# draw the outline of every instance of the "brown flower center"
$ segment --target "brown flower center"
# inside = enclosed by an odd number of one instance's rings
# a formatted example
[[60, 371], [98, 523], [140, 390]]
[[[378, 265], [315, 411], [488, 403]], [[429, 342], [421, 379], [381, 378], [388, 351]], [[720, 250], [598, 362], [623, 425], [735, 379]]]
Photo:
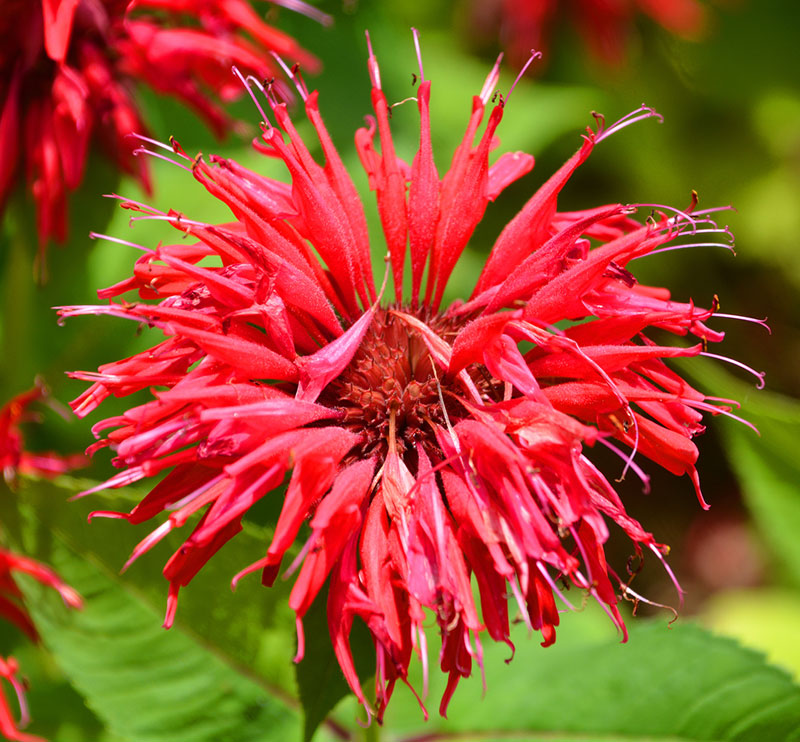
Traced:
[[[381, 459], [388, 452], [390, 436], [393, 429], [396, 452], [408, 459], [407, 464], [414, 465], [416, 445], [421, 444], [433, 461], [441, 460], [440, 447], [436, 444], [434, 426], [446, 426], [445, 412], [452, 425], [468, 413], [459, 401], [463, 391], [435, 368], [429, 351], [420, 333], [410, 328], [389, 309], [380, 308], [349, 366], [325, 391], [319, 402], [343, 410], [344, 417], [340, 424], [364, 436], [363, 441], [350, 455], [359, 459], [377, 454]], [[451, 344], [455, 334], [463, 323], [440, 316], [428, 317], [417, 314], [438, 335]], [[407, 308], [401, 307], [400, 311], [414, 313]]]

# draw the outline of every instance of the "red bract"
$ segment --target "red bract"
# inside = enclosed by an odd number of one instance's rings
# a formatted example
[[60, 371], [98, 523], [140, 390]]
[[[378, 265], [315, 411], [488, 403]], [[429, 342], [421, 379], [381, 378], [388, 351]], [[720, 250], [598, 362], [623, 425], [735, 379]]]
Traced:
[[[27, 574], [41, 583], [58, 591], [67, 606], [74, 608], [82, 608], [82, 602], [80, 596], [60, 579], [52, 570], [38, 562], [0, 547], [0, 617], [16, 625], [34, 641], [38, 638], [35, 627], [24, 605], [21, 593], [14, 579], [14, 573]], [[29, 716], [24, 696], [24, 686], [18, 675], [19, 666], [13, 657], [6, 659], [0, 656], [0, 677], [9, 683], [16, 693], [20, 710], [20, 723], [16, 722], [0, 682], [0, 731], [7, 739], [22, 742], [43, 742], [42, 738], [22, 732], [19, 728], [27, 724]]]
[[[696, 38], [706, 26], [706, 9], [699, 0], [571, 0], [565, 3], [554, 0], [498, 0], [493, 4], [478, 2], [474, 11], [476, 15], [496, 15], [495, 23], [499, 26], [501, 41], [513, 64], [521, 66], [527, 59], [531, 49], [547, 50], [551, 32], [550, 27], [559, 20], [574, 24], [594, 57], [608, 65], [616, 66], [624, 63], [629, 37], [636, 18], [639, 14], [648, 16], [668, 31], [684, 38]], [[479, 28], [488, 26], [484, 23], [475, 25]]]
[[[97, 141], [121, 170], [136, 175], [147, 189], [150, 183], [146, 164], [132, 157], [139, 143], [128, 138], [129, 133], [145, 131], [134, 96], [134, 83], [143, 82], [161, 93], [177, 97], [203, 117], [219, 137], [231, 127], [231, 120], [213, 100], [214, 91], [225, 101], [240, 92], [229, 76], [232, 63], [261, 78], [272, 76], [277, 68], [268, 52], [284, 55], [312, 70], [318, 66], [316, 59], [301, 49], [293, 39], [266, 24], [245, 0], [6, 0], [0, 20], [0, 213], [15, 183], [24, 176], [36, 203], [38, 236], [43, 247], [49, 239], [64, 241], [67, 235], [66, 196], [82, 182], [90, 142]], [[326, 19], [311, 7], [308, 13]], [[293, 1], [292, 6], [303, 8], [305, 4]]]
[[72, 469], [87, 465], [87, 458], [81, 454], [63, 456], [52, 452], [35, 453], [25, 450], [23, 435], [19, 423], [38, 419], [30, 409], [35, 403], [44, 401], [52, 406], [53, 402], [47, 396], [47, 388], [39, 381], [32, 389], [16, 396], [0, 409], [0, 468], [7, 483], [13, 484], [18, 474], [29, 474], [50, 477], [56, 476]]
[[[465, 135], [443, 176], [434, 163], [428, 118], [432, 83], [421, 72], [417, 100], [421, 122], [419, 147], [410, 165], [396, 155], [377, 60], [369, 53], [374, 119], [356, 133], [356, 145], [376, 199], [393, 279], [393, 298], [375, 286], [363, 205], [321, 119], [317, 95], [296, 81], [326, 161], [318, 165], [279, 101], [265, 89], [272, 124], [265, 121], [259, 148], [285, 165], [291, 183], [272, 180], [221, 157], [191, 159], [173, 142], [178, 161], [235, 215], [233, 223], [213, 225], [123, 199], [123, 206], [149, 218], [166, 221], [190, 239], [145, 249], [130, 278], [99, 293], [108, 305], [61, 307], [60, 315], [113, 315], [158, 328], [165, 339], [146, 352], [74, 376], [94, 383], [72, 405], [84, 417], [106, 398], [152, 389], [152, 399], [93, 427], [100, 440], [89, 449], [112, 448], [119, 473], [89, 493], [166, 474], [130, 513], [95, 513], [138, 523], [169, 515], [134, 551], [132, 560], [191, 519], [193, 530], [163, 570], [170, 584], [166, 626], [173, 622], [179, 591], [240, 528], [248, 509], [262, 497], [283, 498], [280, 515], [264, 556], [234, 578], [259, 569], [265, 584], [272, 584], [294, 544], [289, 572], [299, 569], [289, 601], [297, 616], [299, 660], [303, 655], [303, 617], [326, 583], [330, 634], [339, 663], [353, 692], [365, 703], [348, 642], [354, 620], [363, 620], [376, 644], [376, 711], [380, 719], [397, 680], [405, 682], [415, 650], [427, 669], [425, 618], [433, 614], [442, 639], [439, 665], [450, 678], [439, 710], [444, 714], [455, 687], [481, 657], [480, 635], [510, 644], [509, 606], [550, 645], [555, 639], [561, 583], [594, 596], [624, 633], [617, 600], [633, 594], [606, 561], [603, 549], [612, 525], [627, 533], [638, 556], [649, 550], [662, 559], [664, 548], [627, 513], [619, 496], [588, 456], [593, 445], [609, 445], [639, 474], [636, 452], [697, 484], [695, 436], [703, 430], [701, 412], [726, 413], [668, 367], [664, 358], [696, 356], [723, 334], [705, 326], [716, 310], [672, 300], [665, 289], [640, 285], [629, 270], [637, 258], [687, 244], [684, 236], [720, 231], [705, 211], [655, 210], [643, 225], [631, 217], [636, 207], [612, 204], [577, 212], [557, 211], [559, 192], [600, 141], [628, 123], [656, 115], [643, 107], [612, 126], [587, 130], [579, 151], [537, 191], [497, 238], [470, 298], [443, 306], [448, 279], [491, 199], [533, 167], [533, 157], [517, 151], [488, 162], [505, 105], [486, 110], [499, 76], [495, 67], [471, 107]], [[667, 347], [648, 338], [651, 327], [698, 341]], [[143, 301], [112, 300], [135, 289]], [[475, 576], [481, 608], [470, 585]]]

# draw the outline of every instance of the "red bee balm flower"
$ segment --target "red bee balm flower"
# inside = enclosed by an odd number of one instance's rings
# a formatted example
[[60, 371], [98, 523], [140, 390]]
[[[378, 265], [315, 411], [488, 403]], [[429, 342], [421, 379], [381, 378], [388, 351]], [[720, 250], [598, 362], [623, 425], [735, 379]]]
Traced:
[[[572, 0], [563, 4], [553, 0], [498, 0], [495, 10], [499, 17], [500, 33], [513, 63], [520, 65], [526, 60], [531, 48], [546, 49], [549, 27], [560, 12], [563, 18], [577, 26], [594, 57], [607, 64], [619, 65], [625, 61], [627, 41], [636, 15], [640, 13], [648, 16], [670, 32], [686, 38], [695, 38], [701, 34], [707, 23], [706, 7], [698, 0]], [[481, 14], [492, 8], [492, 4], [480, 3], [475, 6], [475, 14]]]
[[37, 419], [36, 415], [29, 410], [34, 403], [43, 401], [58, 409], [57, 405], [48, 396], [48, 391], [44, 384], [38, 381], [33, 388], [15, 397], [0, 409], [0, 468], [7, 483], [11, 484], [15, 482], [18, 473], [37, 476], [53, 477], [75, 468], [80, 468], [88, 463], [86, 457], [81, 454], [63, 456], [52, 452], [35, 453], [25, 450], [24, 441], [20, 423]]
[[[434, 613], [441, 635], [440, 667], [449, 677], [442, 714], [458, 682], [481, 657], [480, 635], [510, 644], [508, 593], [523, 618], [549, 645], [556, 639], [558, 579], [595, 597], [624, 632], [617, 606], [619, 579], [603, 557], [609, 522], [623, 528], [637, 552], [665, 550], [635, 521], [585, 450], [596, 444], [631, 449], [625, 466], [639, 472], [635, 451], [697, 484], [695, 434], [702, 432], [701, 411], [724, 412], [665, 365], [663, 358], [700, 355], [705, 343], [723, 338], [704, 324], [714, 311], [670, 300], [667, 290], [639, 285], [627, 267], [637, 258], [681, 244], [681, 236], [717, 229], [706, 212], [659, 211], [643, 225], [632, 219], [633, 207], [615, 204], [567, 214], [556, 210], [557, 194], [598, 143], [624, 125], [656, 114], [645, 107], [612, 126], [589, 130], [578, 152], [537, 191], [497, 238], [471, 297], [443, 308], [442, 299], [451, 273], [491, 199], [534, 166], [531, 155], [507, 152], [490, 166], [488, 156], [504, 112], [502, 97], [478, 135], [498, 78], [496, 66], [473, 101], [466, 132], [443, 178], [433, 162], [429, 120], [430, 83], [419, 70], [420, 144], [410, 166], [396, 156], [377, 61], [369, 51], [374, 119], [356, 133], [356, 146], [376, 196], [394, 282], [393, 301], [374, 285], [363, 206], [322, 121], [317, 97], [296, 80], [326, 160], [319, 166], [270, 89], [259, 148], [284, 163], [292, 183], [273, 181], [222, 157], [189, 159], [176, 143], [173, 149], [198, 182], [232, 209], [236, 222], [214, 226], [127, 200], [123, 205], [149, 218], [163, 220], [198, 242], [143, 248], [132, 278], [98, 293], [109, 300], [135, 288], [144, 302], [60, 308], [61, 316], [104, 313], [159, 327], [166, 338], [148, 351], [73, 377], [94, 382], [72, 405], [84, 417], [110, 395], [121, 397], [155, 386], [152, 400], [94, 426], [95, 433], [114, 428], [89, 450], [111, 447], [122, 471], [89, 493], [169, 472], [130, 513], [97, 512], [138, 524], [168, 510], [168, 518], [135, 549], [132, 560], [202, 511], [202, 517], [163, 571], [170, 584], [166, 625], [173, 621], [179, 589], [237, 532], [248, 509], [261, 497], [283, 497], [282, 509], [267, 554], [234, 578], [258, 569], [269, 586], [301, 532], [304, 543], [290, 568], [300, 567], [289, 602], [297, 615], [298, 661], [303, 655], [303, 617], [328, 579], [327, 607], [332, 644], [350, 688], [365, 704], [348, 642], [354, 619], [363, 619], [375, 642], [377, 715], [380, 719], [397, 680], [405, 681], [415, 649], [426, 664], [425, 611]], [[661, 346], [645, 336], [649, 326], [700, 339], [682, 347]], [[473, 574], [480, 594], [480, 611], [470, 583]], [[275, 492], [289, 473], [285, 495]]]
[[[273, 75], [277, 67], [266, 54], [270, 50], [290, 57], [312, 70], [318, 66], [315, 58], [302, 50], [292, 39], [264, 23], [246, 0], [5, 0], [0, 22], [0, 213], [22, 167], [38, 208], [38, 235], [43, 246], [49, 239], [66, 240], [66, 193], [77, 188], [82, 180], [90, 140], [95, 136], [121, 169], [137, 175], [147, 189], [149, 181], [144, 162], [134, 163], [132, 155], [138, 144], [125, 138], [131, 132], [144, 130], [133, 96], [133, 82], [142, 81], [159, 92], [175, 96], [198, 112], [220, 137], [230, 128], [230, 119], [210, 100], [209, 91], [216, 89], [225, 100], [240, 91], [230, 80], [230, 64], [235, 64], [262, 78]], [[289, 4], [325, 21], [327, 17], [297, 0], [271, 0], [275, 4]]]

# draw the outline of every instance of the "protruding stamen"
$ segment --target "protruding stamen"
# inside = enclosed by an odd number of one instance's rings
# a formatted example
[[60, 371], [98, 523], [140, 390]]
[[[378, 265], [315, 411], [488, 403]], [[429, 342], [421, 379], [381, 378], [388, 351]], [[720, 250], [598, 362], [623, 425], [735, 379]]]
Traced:
[[684, 591], [681, 587], [673, 571], [665, 559], [664, 556], [658, 548], [653, 544], [648, 544], [649, 547], [659, 560], [670, 578], [670, 579], [675, 587], [679, 597], [679, 605], [682, 606], [684, 601]]
[[425, 81], [420, 45], [419, 38], [419, 33], [416, 28], [412, 27], [411, 29], [414, 41], [417, 58], [419, 66], [419, 79], [420, 83]]
[[183, 225], [187, 227], [196, 226], [206, 228], [210, 226], [208, 223], [201, 222], [188, 219], [181, 215], [149, 215], [135, 216], [131, 217], [129, 221], [133, 222], [135, 221], [148, 220], [176, 222], [174, 226]]
[[152, 151], [144, 147], [138, 147], [131, 152], [135, 156], [145, 154], [155, 158], [160, 159], [181, 168], [190, 173], [192, 172], [191, 168], [184, 165], [160, 153]]
[[495, 64], [486, 78], [479, 95], [484, 105], [487, 105], [493, 94], [495, 88], [499, 80], [500, 71], [500, 67], [503, 57], [502, 51], [498, 56]]
[[371, 42], [369, 31], [365, 29], [365, 33], [368, 49], [368, 69], [372, 85], [376, 89], [381, 90], [381, 83], [380, 72]]
[[729, 204], [729, 205], [720, 206], [703, 209], [695, 211], [694, 213], [696, 216], [705, 215], [712, 213], [724, 211], [732, 211], [736, 212], [737, 210], [735, 207]]
[[548, 572], [545, 566], [539, 561], [536, 562], [536, 567], [550, 587], [561, 601], [566, 605], [568, 609], [575, 611], [576, 610], [575, 606], [571, 603], [557, 586], [555, 582]]
[[508, 99], [516, 86], [534, 60], [542, 58], [542, 53], [531, 48], [531, 55], [520, 71], [510, 87], [508, 92], [503, 100], [503, 104], [507, 103]]
[[[271, 78], [263, 82], [248, 74], [246, 80], [256, 86], [272, 108], [280, 103], [277, 93], [273, 88], [275, 87], [275, 79]], [[269, 121], [262, 121], [262, 131], [272, 128]], [[212, 162], [214, 156], [212, 154]]]
[[659, 123], [663, 122], [663, 116], [654, 109], [643, 104], [642, 106], [627, 114], [607, 128], [605, 128], [605, 121], [602, 115], [593, 113], [598, 123], [598, 129], [594, 136], [594, 144], [598, 143], [620, 130], [632, 124], [645, 119], [652, 118], [658, 119]]
[[305, 82], [299, 72], [299, 65], [294, 65], [290, 68], [276, 52], [272, 51], [269, 53], [277, 62], [284, 72], [294, 85], [303, 101], [307, 100], [309, 93]]
[[126, 135], [126, 138], [136, 139], [147, 143], [173, 153], [177, 154], [187, 160], [192, 160], [180, 148], [176, 149], [174, 142], [174, 138], [170, 136], [170, 145], [160, 141], [135, 132], [132, 132]]
[[771, 335], [771, 329], [767, 323], [768, 318], [760, 319], [752, 317], [732, 314], [721, 313], [715, 312], [713, 315], [714, 318], [730, 319], [744, 321], [760, 325], [763, 326]]
[[104, 234], [94, 232], [90, 232], [89, 235], [90, 239], [101, 239], [122, 245], [129, 246], [147, 253], [155, 254], [155, 251], [150, 248], [128, 241]]
[[[630, 468], [639, 478], [642, 482], [643, 486], [643, 493], [647, 495], [650, 491], [650, 478], [638, 464], [634, 461], [630, 460]], [[598, 437], [598, 442], [602, 444], [617, 455], [624, 461], [629, 461], [629, 457], [619, 448], [604, 437]]]
[[653, 601], [646, 598], [632, 589], [629, 585], [622, 581], [617, 574], [610, 570], [619, 584], [621, 593], [623, 597], [633, 602], [632, 615], [636, 617], [637, 608], [639, 603], [644, 603], [651, 606], [665, 609], [673, 614], [670, 624], [676, 620], [679, 615], [677, 610], [671, 606]]
[[666, 252], [690, 248], [705, 247], [720, 247], [729, 251], [735, 255], [735, 248], [730, 244], [715, 242], [697, 242], [691, 243], [672, 245], [667, 247], [659, 248], [639, 257], [639, 258]]
[[695, 234], [698, 222], [696, 218], [687, 211], [669, 205], [654, 203], [637, 203], [632, 205], [638, 208], [647, 207], [676, 214], [668, 219], [670, 227], [678, 227], [682, 226], [678, 218], [684, 219], [687, 224], [692, 226], [691, 234]]
[[[754, 424], [741, 417], [736, 415], [726, 408], [717, 406], [696, 400], [687, 400], [686, 405], [698, 409], [703, 410], [715, 415], [719, 414], [733, 419], [751, 429], [760, 437], [760, 432]], [[740, 406], [737, 402], [736, 407]]]
[[717, 354], [704, 351], [699, 354], [700, 355], [716, 359], [736, 366], [746, 371], [754, 376], [758, 379], [757, 388], [759, 389], [763, 389], [765, 385], [765, 373], [756, 371], [752, 368], [740, 361]]
[[329, 27], [333, 25], [334, 21], [332, 16], [301, 0], [271, 0], [274, 4], [295, 12], [299, 13], [317, 22], [324, 27]]
[[117, 200], [121, 202], [121, 207], [123, 208], [134, 209], [143, 213], [156, 214], [166, 216], [165, 212], [159, 210], [147, 204], [114, 193], [103, 194], [103, 197]]
[[268, 123], [268, 119], [263, 109], [257, 99], [246, 79], [235, 65], [231, 67], [233, 74], [239, 79], [247, 91], [254, 103], [262, 118], [265, 123]]
[[291, 578], [291, 577], [301, 565], [309, 552], [317, 542], [317, 534], [312, 532], [312, 535], [308, 538], [306, 542], [290, 565], [284, 572], [280, 579], [285, 581]]
[[171, 520], [167, 520], [155, 529], [137, 544], [130, 556], [119, 572], [123, 573], [143, 554], [149, 550], [163, 539], [173, 529], [174, 525]]

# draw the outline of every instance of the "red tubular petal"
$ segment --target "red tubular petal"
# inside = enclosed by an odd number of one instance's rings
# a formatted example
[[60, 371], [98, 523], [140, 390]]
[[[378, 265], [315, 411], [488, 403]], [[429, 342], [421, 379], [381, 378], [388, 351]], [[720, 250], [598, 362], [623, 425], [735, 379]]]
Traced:
[[59, 149], [62, 169], [66, 187], [71, 190], [77, 188], [81, 181], [86, 162], [92, 116], [89, 106], [89, 90], [81, 75], [63, 64], [55, 78], [52, 88], [52, 94], [55, 105], [53, 119], [54, 132]]
[[454, 375], [472, 363], [483, 361], [483, 351], [497, 338], [501, 335], [506, 325], [520, 314], [513, 312], [495, 314], [487, 314], [467, 324], [456, 337], [453, 344], [452, 353], [447, 371], [450, 376]]
[[412, 306], [416, 307], [419, 300], [419, 293], [426, 261], [433, 248], [439, 216], [439, 177], [434, 161], [431, 143], [429, 103], [431, 82], [425, 81], [420, 84], [417, 95], [420, 118], [420, 145], [413, 162], [408, 205], [408, 225], [412, 275]]
[[[353, 252], [357, 269], [363, 283], [357, 284], [357, 290], [365, 307], [376, 300], [374, 281], [372, 273], [367, 226], [362, 203], [358, 194], [325, 127], [319, 112], [317, 91], [313, 91], [306, 100], [305, 106], [308, 117], [316, 131], [326, 159], [325, 168], [331, 186], [336, 193], [343, 208], [347, 213], [354, 239]], [[366, 286], [367, 294], [363, 294], [362, 288]]]
[[494, 201], [505, 188], [531, 171], [534, 166], [534, 156], [518, 151], [503, 153], [489, 169], [487, 191], [486, 196], [489, 201]]
[[194, 342], [208, 354], [233, 367], [242, 378], [296, 380], [299, 376], [298, 370], [293, 363], [266, 347], [240, 338], [197, 329], [182, 325], [179, 333]]
[[378, 209], [387, 245], [390, 255], [395, 288], [395, 298], [398, 303], [402, 301], [403, 276], [407, 239], [406, 198], [405, 179], [401, 173], [394, 149], [389, 122], [389, 110], [383, 91], [373, 87], [372, 94], [372, 103], [376, 116], [381, 145], [381, 155], [375, 181]]
[[44, 41], [47, 54], [54, 62], [64, 62], [70, 41], [73, 22], [79, 0], [42, 0], [42, 6], [44, 25]]
[[[358, 282], [352, 248], [354, 241], [347, 216], [323, 173], [311, 175], [289, 151], [272, 128], [268, 140], [280, 154], [292, 176], [295, 197], [298, 209], [307, 226], [309, 234], [314, 234], [314, 246], [330, 270], [349, 315], [355, 318], [359, 313], [356, 299], [355, 287]], [[322, 170], [315, 165], [316, 170]]]
[[[308, 437], [306, 442], [301, 442], [293, 452], [295, 461], [293, 471], [272, 541], [267, 552], [271, 564], [277, 562], [291, 545], [304, 519], [308, 516], [310, 507], [326, 493], [335, 478], [341, 460], [357, 441], [359, 437], [343, 429], [328, 428], [317, 431], [312, 429], [304, 431]], [[320, 432], [325, 435], [310, 437], [312, 433]]]
[[310, 356], [299, 357], [297, 361], [300, 380], [297, 392], [297, 399], [311, 402], [315, 401], [330, 382], [339, 376], [352, 359], [372, 321], [373, 312], [371, 308], [361, 316], [345, 333]]
[[0, 118], [0, 161], [2, 165], [0, 169], [0, 214], [2, 214], [7, 198], [14, 184], [19, 156], [20, 122], [20, 102], [19, 95], [22, 75], [19, 67], [14, 70], [7, 88]]
[[289, 599], [289, 606], [301, 617], [306, 613], [343, 551], [347, 543], [357, 538], [362, 519], [361, 512], [363, 503], [370, 490], [375, 466], [375, 459], [355, 463], [338, 474], [331, 490], [322, 501], [311, 522], [311, 527], [317, 539], [311, 553], [306, 557]]
[[517, 299], [526, 300], [538, 291], [548, 289], [550, 285], [558, 276], [555, 271], [562, 271], [567, 255], [574, 249], [576, 241], [592, 224], [608, 216], [620, 213], [624, 208], [619, 205], [613, 205], [603, 212], [595, 214], [580, 220], [547, 240], [538, 250], [524, 260], [512, 271], [506, 273], [506, 277], [492, 295], [485, 312], [493, 312], [502, 307], [509, 306]]
[[512, 270], [543, 244], [548, 237], [549, 222], [555, 213], [558, 195], [574, 172], [589, 156], [593, 148], [592, 142], [586, 139], [580, 150], [567, 161], [534, 195], [504, 229], [493, 247], [473, 292], [473, 297], [504, 280]]
[[[451, 272], [474, 230], [482, 218], [488, 202], [488, 155], [494, 133], [502, 118], [503, 108], [497, 105], [493, 110], [476, 151], [470, 154], [470, 159], [461, 179], [448, 185], [452, 190], [448, 193], [443, 190], [440, 219], [437, 227], [436, 250], [437, 262], [435, 266], [436, 291], [433, 306], [438, 307]], [[445, 199], [445, 192], [450, 197]]]

